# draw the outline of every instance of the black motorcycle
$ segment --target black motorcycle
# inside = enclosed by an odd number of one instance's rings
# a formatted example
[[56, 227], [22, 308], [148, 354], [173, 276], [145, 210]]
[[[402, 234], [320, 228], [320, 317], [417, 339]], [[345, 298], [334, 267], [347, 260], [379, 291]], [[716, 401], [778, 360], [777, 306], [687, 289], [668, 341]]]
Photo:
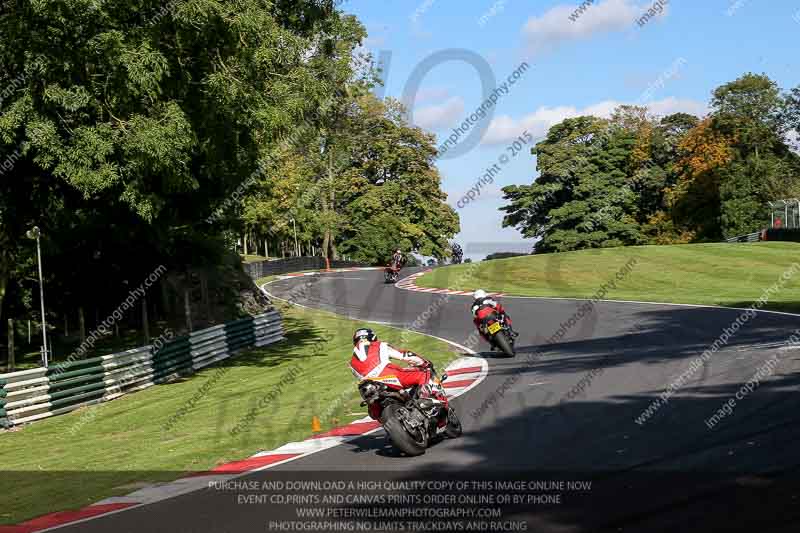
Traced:
[[505, 315], [501, 315], [497, 313], [492, 313], [483, 319], [480, 326], [481, 332], [489, 338], [492, 346], [497, 348], [509, 357], [515, 357], [515, 340], [516, 334], [507, 323]]
[[[369, 406], [370, 416], [380, 421], [393, 445], [401, 451], [410, 456], [417, 456], [423, 454], [431, 441], [440, 437], [458, 438], [462, 432], [461, 423], [455, 411], [450, 405], [441, 384], [448, 378], [445, 372], [439, 379], [433, 379], [435, 383], [404, 389], [397, 378], [393, 376], [364, 379], [359, 384], [359, 391], [363, 400], [361, 406]], [[436, 378], [436, 373], [432, 363], [428, 362], [432, 375]]]
[[454, 243], [451, 247], [452, 255], [451, 264], [461, 264], [463, 259], [463, 253], [462, 249], [459, 245]]

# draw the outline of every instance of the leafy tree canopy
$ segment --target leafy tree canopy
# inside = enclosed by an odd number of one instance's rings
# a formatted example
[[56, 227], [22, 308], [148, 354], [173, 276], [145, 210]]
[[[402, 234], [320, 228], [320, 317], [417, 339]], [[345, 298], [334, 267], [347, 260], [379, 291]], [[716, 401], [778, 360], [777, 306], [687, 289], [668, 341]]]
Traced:
[[800, 87], [785, 95], [774, 82], [764, 75], [747, 74], [714, 90], [710, 106], [713, 112], [702, 120], [682, 112], [664, 117], [651, 117], [643, 107], [621, 106], [607, 119], [580, 117], [567, 119], [551, 128], [546, 138], [534, 147], [539, 175], [532, 184], [505, 187], [504, 225], [517, 227], [526, 237], [537, 238], [537, 252], [635, 244], [703, 241], [756, 231], [766, 224], [766, 201], [800, 195], [800, 159], [789, 143], [786, 135], [800, 126]]

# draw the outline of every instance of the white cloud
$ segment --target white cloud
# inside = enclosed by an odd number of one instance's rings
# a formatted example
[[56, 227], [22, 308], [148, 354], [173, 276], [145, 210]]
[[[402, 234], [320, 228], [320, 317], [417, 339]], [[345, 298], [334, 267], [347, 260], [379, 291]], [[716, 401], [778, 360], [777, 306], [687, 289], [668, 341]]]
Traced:
[[543, 137], [552, 125], [556, 124], [566, 118], [579, 115], [575, 108], [563, 106], [551, 108], [544, 106], [538, 109], [533, 113], [516, 120], [507, 115], [498, 116], [492, 120], [481, 143], [488, 145], [504, 144], [520, 135], [526, 130], [536, 138]]
[[422, 88], [416, 93], [415, 101], [417, 104], [431, 101], [440, 101], [450, 97], [451, 93], [447, 88], [441, 87], [431, 87], [429, 88]]
[[449, 98], [443, 104], [414, 109], [413, 118], [414, 124], [422, 128], [429, 130], [434, 131], [454, 125], [464, 113], [464, 100], [459, 96]]
[[[583, 13], [576, 11], [579, 4], [571, 5], [559, 5], [550, 9], [540, 16], [535, 16], [528, 19], [523, 30], [529, 52], [535, 53], [551, 50], [562, 43], [589, 38], [595, 34], [608, 33], [631, 27], [634, 23], [650, 6], [646, 4], [638, 5], [628, 0], [605, 0], [588, 7]], [[573, 21], [569, 18], [576, 13], [580, 15]], [[666, 7], [658, 16], [666, 14]]]
[[[610, 117], [614, 109], [626, 103], [613, 100], [606, 100], [580, 109], [573, 106], [541, 107], [534, 112], [518, 119], [505, 115], [500, 116], [493, 119], [481, 143], [488, 145], [504, 144], [515, 139], [526, 130], [537, 139], [545, 136], [549, 128], [568, 118], [590, 115], [605, 118]], [[661, 100], [653, 101], [646, 104], [651, 114], [663, 116], [679, 112], [684, 112], [703, 117], [708, 111], [706, 104], [692, 100], [669, 97]]]
[[706, 103], [688, 99], [680, 99], [673, 97], [669, 97], [657, 101], [649, 102], [647, 105], [651, 114], [662, 116], [680, 112], [692, 114], [699, 117], [705, 116], [710, 111]]

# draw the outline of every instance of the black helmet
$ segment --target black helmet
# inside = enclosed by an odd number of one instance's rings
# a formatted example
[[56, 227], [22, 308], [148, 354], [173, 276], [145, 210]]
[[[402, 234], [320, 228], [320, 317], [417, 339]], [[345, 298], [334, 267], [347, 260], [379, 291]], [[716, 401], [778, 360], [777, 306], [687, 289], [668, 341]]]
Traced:
[[353, 345], [357, 344], [360, 340], [365, 339], [371, 342], [377, 341], [378, 340], [377, 336], [374, 331], [368, 328], [361, 328], [356, 330], [353, 336]]

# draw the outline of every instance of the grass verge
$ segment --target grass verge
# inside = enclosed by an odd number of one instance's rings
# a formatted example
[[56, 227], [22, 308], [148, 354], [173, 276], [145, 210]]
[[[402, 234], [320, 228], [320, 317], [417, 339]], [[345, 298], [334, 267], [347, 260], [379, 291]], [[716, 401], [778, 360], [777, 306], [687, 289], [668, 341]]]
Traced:
[[[784, 242], [777, 243], [705, 244], [625, 247], [528, 256], [466, 264], [438, 269], [417, 279], [418, 286], [464, 290], [472, 290], [478, 287], [511, 295], [549, 297], [592, 298], [604, 284], [608, 285], [629, 260], [636, 259], [632, 270], [616, 283], [616, 287], [608, 287], [604, 299], [631, 300], [747, 307], [757, 300], [787, 272], [795, 262], [800, 264], [800, 244]], [[800, 312], [800, 271], [796, 271], [777, 291], [770, 294], [765, 309]]]
[[[116, 400], [31, 424], [14, 431], [0, 432], [0, 459], [3, 471], [4, 489], [0, 498], [0, 524], [15, 523], [50, 512], [81, 507], [110, 496], [129, 494], [143, 484], [168, 481], [192, 471], [201, 471], [312, 435], [312, 417], [319, 417], [323, 431], [365, 416], [348, 364], [353, 330], [359, 323], [329, 313], [286, 307], [283, 311], [287, 339], [279, 344], [238, 354], [221, 365], [208, 368], [183, 381], [157, 386]], [[429, 337], [408, 333], [405, 348], [426, 355], [441, 368], [458, 354], [452, 346]], [[283, 388], [280, 394], [234, 437], [230, 431], [242, 422], [243, 417], [287, 375], [296, 375], [296, 382]], [[390, 342], [400, 339], [401, 330], [374, 324], [377, 335]], [[182, 416], [174, 417], [186, 406], [190, 406]]]

